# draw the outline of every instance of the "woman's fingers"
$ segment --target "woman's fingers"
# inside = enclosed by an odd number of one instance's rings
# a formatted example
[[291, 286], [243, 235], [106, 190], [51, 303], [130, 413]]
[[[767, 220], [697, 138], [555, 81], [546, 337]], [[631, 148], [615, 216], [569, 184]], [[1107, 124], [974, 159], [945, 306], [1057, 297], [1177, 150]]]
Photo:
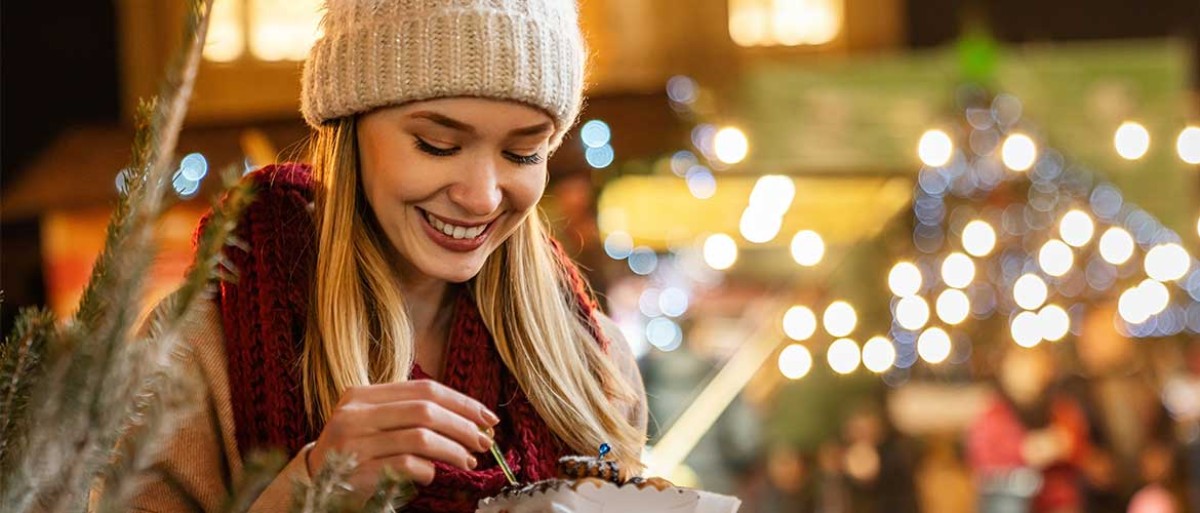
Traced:
[[364, 417], [369, 418], [371, 423], [383, 431], [420, 427], [429, 428], [451, 439], [474, 452], [484, 452], [491, 448], [491, 439], [479, 430], [476, 423], [434, 402], [426, 401], [405, 401], [375, 405], [366, 409]]
[[428, 428], [412, 428], [384, 432], [362, 439], [354, 450], [362, 461], [383, 460], [403, 455], [413, 455], [426, 460], [437, 460], [467, 470], [475, 469], [478, 460], [460, 444]]
[[435, 477], [435, 467], [431, 461], [411, 454], [405, 454], [366, 462], [359, 466], [356, 476], [364, 477], [369, 481], [361, 483], [355, 483], [355, 488], [371, 490], [377, 485], [380, 474], [385, 467], [389, 467], [403, 476], [420, 485], [429, 485]]
[[493, 426], [499, 422], [499, 418], [475, 399], [435, 381], [429, 380], [414, 380], [403, 382], [372, 385], [353, 388], [347, 391], [343, 398], [343, 402], [348, 401], [375, 404], [413, 400], [432, 401], [462, 416], [478, 425]]

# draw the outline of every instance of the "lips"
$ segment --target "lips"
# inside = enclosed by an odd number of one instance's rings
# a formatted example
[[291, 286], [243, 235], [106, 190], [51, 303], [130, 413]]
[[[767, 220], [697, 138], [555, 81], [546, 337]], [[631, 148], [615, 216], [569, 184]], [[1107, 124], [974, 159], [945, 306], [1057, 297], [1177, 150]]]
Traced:
[[468, 252], [479, 248], [487, 239], [496, 220], [480, 225], [469, 227], [450, 224], [422, 209], [417, 208], [424, 219], [423, 228], [432, 241], [445, 249], [455, 252]]

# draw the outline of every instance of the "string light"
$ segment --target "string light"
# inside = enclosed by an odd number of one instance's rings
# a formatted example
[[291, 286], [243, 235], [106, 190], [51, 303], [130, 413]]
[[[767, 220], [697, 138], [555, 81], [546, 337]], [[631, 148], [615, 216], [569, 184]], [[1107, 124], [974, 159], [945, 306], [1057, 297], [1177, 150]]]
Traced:
[[846, 338], [841, 338], [833, 342], [827, 349], [827, 360], [830, 368], [839, 374], [849, 374], [855, 371], [859, 367], [861, 360], [861, 355], [859, 347], [854, 340]]
[[888, 285], [892, 293], [898, 297], [907, 297], [917, 294], [921, 288], [922, 284], [922, 277], [920, 269], [911, 262], [899, 262], [893, 266], [888, 276]]
[[1023, 172], [1029, 170], [1033, 165], [1037, 157], [1037, 148], [1035, 143], [1029, 136], [1019, 133], [1014, 133], [1006, 138], [1002, 146], [1001, 151], [1002, 161], [1008, 168], [1019, 172]]
[[1121, 265], [1128, 261], [1132, 256], [1135, 248], [1133, 239], [1129, 232], [1122, 228], [1118, 227], [1110, 227], [1101, 237], [1099, 243], [1100, 256], [1107, 262], [1114, 265]]
[[919, 296], [913, 296], [903, 297], [897, 304], [895, 310], [895, 315], [897, 323], [903, 328], [914, 331], [924, 327], [929, 320], [930, 312], [927, 302]]
[[987, 222], [980, 220], [973, 220], [964, 227], [962, 235], [963, 246], [967, 253], [976, 257], [982, 257], [987, 255], [994, 249], [996, 242], [996, 233], [993, 227]]
[[1074, 262], [1074, 255], [1071, 249], [1066, 243], [1056, 239], [1046, 242], [1039, 251], [1038, 259], [1041, 269], [1049, 275], [1056, 277], [1060, 277], [1069, 272]]
[[812, 367], [813, 361], [811, 353], [805, 346], [798, 344], [790, 344], [781, 351], [778, 360], [778, 368], [785, 377], [792, 380], [796, 380], [804, 377], [809, 373]]
[[787, 310], [783, 318], [783, 329], [786, 335], [793, 340], [802, 341], [809, 339], [815, 332], [817, 325], [817, 321], [815, 315], [812, 310], [804, 306], [796, 305]]
[[952, 157], [954, 148], [953, 142], [947, 133], [941, 130], [935, 129], [931, 129], [926, 131], [921, 137], [918, 144], [918, 155], [920, 159], [926, 166], [933, 167], [941, 167], [946, 165]]
[[943, 362], [949, 357], [952, 347], [951, 341], [949, 336], [943, 329], [936, 327], [931, 327], [922, 332], [919, 336], [917, 342], [917, 352], [921, 359], [931, 364], [938, 364]]
[[825, 311], [822, 318], [825, 329], [829, 334], [835, 337], [844, 337], [853, 332], [857, 324], [857, 314], [853, 306], [844, 301], [835, 301], [828, 306]]

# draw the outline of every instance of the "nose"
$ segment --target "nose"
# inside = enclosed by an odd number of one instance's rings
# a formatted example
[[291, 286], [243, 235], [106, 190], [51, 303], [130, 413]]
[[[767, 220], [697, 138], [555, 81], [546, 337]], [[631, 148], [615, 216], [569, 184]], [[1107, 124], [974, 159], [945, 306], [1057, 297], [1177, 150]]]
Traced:
[[498, 164], [489, 158], [479, 158], [465, 162], [448, 191], [450, 200], [464, 210], [467, 214], [477, 217], [485, 217], [494, 212], [498, 209], [502, 200], [502, 191]]

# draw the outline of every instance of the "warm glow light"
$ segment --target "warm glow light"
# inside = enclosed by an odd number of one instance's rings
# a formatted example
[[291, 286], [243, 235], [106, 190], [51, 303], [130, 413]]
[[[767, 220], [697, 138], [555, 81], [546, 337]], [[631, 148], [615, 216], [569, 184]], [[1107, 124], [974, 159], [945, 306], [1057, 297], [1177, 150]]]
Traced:
[[1062, 340], [1068, 333], [1070, 328], [1070, 319], [1068, 313], [1058, 305], [1047, 305], [1038, 312], [1038, 319], [1040, 326], [1040, 337], [1051, 342]]
[[893, 344], [888, 338], [881, 336], [877, 336], [868, 340], [864, 345], [862, 351], [862, 365], [872, 372], [877, 373], [881, 373], [886, 371], [894, 365], [896, 357], [896, 352]]
[[252, 55], [261, 60], [268, 61], [303, 61], [317, 38], [322, 4], [321, 0], [247, 0], [249, 4], [249, 48]]
[[708, 236], [703, 245], [703, 257], [707, 265], [716, 270], [725, 270], [731, 267], [736, 262], [738, 255], [738, 249], [735, 241], [729, 236], [725, 234], [715, 234]]
[[921, 272], [917, 266], [910, 262], [901, 262], [894, 265], [888, 276], [888, 285], [892, 293], [898, 297], [907, 297], [917, 294], [921, 288], [922, 284], [922, 277]]
[[996, 242], [996, 233], [993, 227], [987, 222], [980, 220], [973, 220], [964, 227], [962, 235], [963, 246], [967, 253], [976, 257], [982, 257], [987, 255], [994, 249]]
[[752, 204], [744, 210], [739, 225], [740, 234], [748, 241], [754, 243], [764, 243], [773, 240], [780, 230], [782, 223], [782, 217]]
[[1140, 324], [1146, 321], [1152, 314], [1146, 306], [1142, 296], [1142, 288], [1140, 286], [1134, 286], [1124, 291], [1119, 298], [1118, 303], [1118, 313], [1127, 323], [1134, 324]]
[[1118, 154], [1123, 158], [1130, 160], [1137, 160], [1144, 156], [1148, 151], [1150, 144], [1150, 134], [1144, 126], [1135, 122], [1124, 122], [1116, 131], [1114, 137], [1114, 145]]
[[778, 366], [781, 372], [786, 378], [794, 380], [799, 379], [807, 375], [810, 371], [812, 367], [813, 361], [811, 353], [805, 346], [798, 344], [790, 344], [781, 351], [778, 360]]
[[857, 369], [861, 361], [861, 355], [859, 347], [853, 339], [843, 338], [834, 341], [827, 349], [827, 360], [830, 368], [839, 374], [848, 374]]
[[1162, 282], [1178, 280], [1186, 275], [1191, 266], [1191, 257], [1182, 246], [1174, 243], [1167, 243], [1152, 247], [1147, 253], [1144, 260], [1144, 266], [1146, 273], [1149, 277]]
[[1017, 314], [1013, 319], [1011, 325], [1011, 335], [1014, 341], [1019, 345], [1023, 347], [1030, 348], [1039, 344], [1042, 340], [1042, 326], [1037, 314], [1028, 311]]
[[843, 22], [843, 0], [728, 0], [728, 28], [731, 39], [740, 46], [784, 45], [788, 46], [825, 44], [833, 41], [841, 30]]
[[1065, 214], [1060, 223], [1059, 230], [1063, 241], [1072, 246], [1077, 247], [1083, 247], [1093, 238], [1095, 226], [1092, 219], [1088, 214], [1080, 210], [1074, 209]]
[[239, 2], [227, 1], [214, 2], [209, 19], [209, 25], [204, 47], [202, 53], [204, 59], [214, 62], [230, 62], [236, 60], [242, 55], [245, 45], [243, 27], [243, 11]]
[[814, 231], [808, 230], [803, 230], [798, 232], [792, 239], [790, 248], [793, 259], [801, 266], [809, 267], [817, 265], [822, 259], [825, 252], [825, 245], [820, 235]]
[[931, 364], [938, 364], [944, 361], [949, 357], [952, 346], [949, 335], [942, 329], [937, 327], [931, 327], [920, 334], [917, 341], [917, 352], [921, 359]]
[[1005, 165], [1012, 170], [1021, 172], [1026, 171], [1031, 168], [1036, 160], [1037, 154], [1037, 148], [1035, 142], [1028, 136], [1020, 133], [1016, 133], [1007, 137], [1004, 142], [1001, 149], [1002, 160]]
[[1101, 237], [1099, 243], [1099, 250], [1102, 257], [1106, 262], [1116, 265], [1120, 265], [1126, 262], [1132, 257], [1135, 247], [1133, 238], [1125, 229], [1118, 227], [1110, 227]]
[[905, 297], [898, 302], [895, 308], [895, 317], [898, 324], [904, 328], [913, 331], [917, 330], [925, 326], [929, 319], [930, 313], [929, 307], [926, 301], [919, 296], [913, 296]]
[[1176, 144], [1177, 152], [1181, 160], [1189, 164], [1195, 165], [1200, 164], [1200, 127], [1190, 126], [1182, 130], [1177, 139]]
[[857, 314], [854, 308], [848, 303], [844, 301], [835, 301], [826, 308], [822, 318], [825, 329], [829, 334], [835, 337], [844, 337], [853, 332], [857, 324]]
[[938, 297], [936, 301], [936, 310], [938, 318], [943, 322], [950, 325], [955, 325], [964, 321], [970, 313], [970, 302], [968, 297], [963, 291], [956, 289], [945, 289]]
[[1043, 245], [1039, 252], [1038, 258], [1039, 264], [1043, 271], [1051, 276], [1060, 277], [1069, 272], [1074, 263], [1074, 255], [1070, 247], [1065, 243], [1059, 240], [1050, 240]]
[[976, 270], [974, 262], [966, 255], [962, 253], [952, 253], [946, 257], [942, 265], [942, 275], [944, 283], [949, 286], [955, 288], [963, 288], [970, 284], [974, 279]]
[[1025, 274], [1016, 280], [1014, 284], [1013, 291], [1014, 301], [1022, 308], [1028, 310], [1033, 310], [1042, 306], [1046, 301], [1048, 294], [1048, 287], [1042, 278], [1034, 274]]
[[735, 164], [741, 162], [746, 157], [749, 147], [747, 137], [739, 128], [733, 127], [726, 127], [719, 130], [714, 137], [714, 146], [717, 159], [726, 164]]
[[786, 335], [793, 340], [800, 341], [809, 339], [815, 332], [817, 325], [817, 321], [815, 315], [812, 310], [804, 306], [796, 305], [788, 309], [783, 318], [783, 329]]
[[932, 129], [925, 132], [920, 139], [918, 145], [918, 155], [921, 161], [926, 165], [932, 167], [941, 167], [947, 164], [952, 157], [954, 148], [953, 142], [947, 133], [941, 130], [936, 129]]

